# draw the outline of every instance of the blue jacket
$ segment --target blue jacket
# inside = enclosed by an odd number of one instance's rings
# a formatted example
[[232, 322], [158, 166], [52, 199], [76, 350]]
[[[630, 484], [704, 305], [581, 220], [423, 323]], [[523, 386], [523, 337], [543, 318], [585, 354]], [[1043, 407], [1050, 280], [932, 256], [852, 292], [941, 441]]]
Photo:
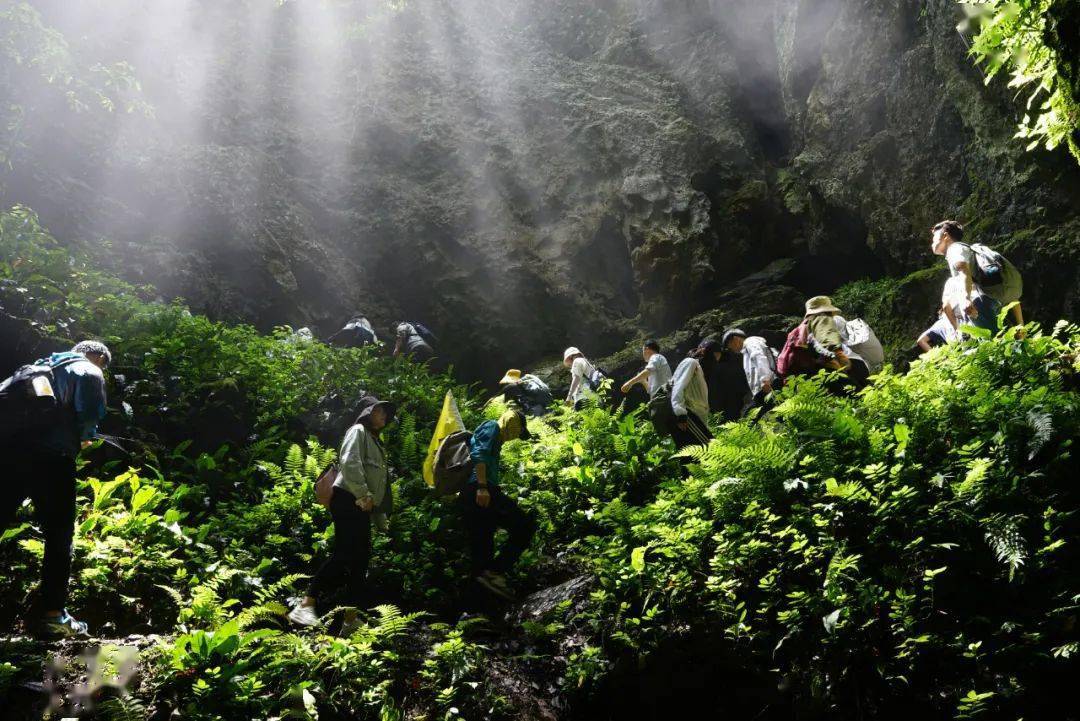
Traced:
[[69, 352], [52, 354], [48, 359], [37, 360], [37, 364], [54, 366], [67, 362], [53, 370], [54, 392], [63, 407], [72, 411], [64, 422], [38, 439], [36, 443], [46, 450], [67, 457], [73, 457], [78, 454], [82, 441], [94, 439], [98, 422], [105, 417], [106, 407], [105, 381], [101, 370], [81, 354]]
[[[470, 451], [470, 456], [474, 464], [482, 463], [486, 464], [486, 479], [488, 486], [495, 487], [498, 483], [500, 459], [502, 444], [498, 422], [493, 420], [484, 422], [475, 430], [469, 443]], [[475, 469], [470, 477], [469, 482], [473, 484], [477, 482]]]

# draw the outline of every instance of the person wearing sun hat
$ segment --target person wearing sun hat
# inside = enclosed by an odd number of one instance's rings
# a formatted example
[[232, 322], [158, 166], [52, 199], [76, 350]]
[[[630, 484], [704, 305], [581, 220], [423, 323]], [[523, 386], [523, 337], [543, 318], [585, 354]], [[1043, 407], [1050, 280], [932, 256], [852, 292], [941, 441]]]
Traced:
[[[312, 626], [318, 622], [316, 604], [342, 585], [347, 589], [343, 604], [357, 609], [366, 602], [365, 581], [370, 560], [372, 523], [385, 532], [393, 504], [387, 459], [381, 436], [383, 431], [396, 415], [396, 404], [367, 394], [358, 402], [358, 415], [354, 423], [347, 431], [339, 453], [339, 472], [334, 484], [329, 508], [334, 526], [334, 545], [330, 557], [314, 576], [307, 595], [289, 614], [289, 619], [297, 625]], [[345, 618], [345, 628], [355, 623], [356, 611], [348, 611]]]
[[596, 395], [594, 386], [600, 376], [596, 368], [577, 347], [571, 346], [564, 350], [563, 363], [571, 372], [571, 384], [565, 401], [567, 405], [572, 405], [575, 410], [581, 410], [587, 400]]
[[538, 417], [544, 415], [548, 410], [553, 398], [549, 386], [533, 374], [524, 373], [517, 369], [510, 369], [504, 375], [499, 384], [507, 401], [523, 410], [528, 415]]
[[810, 298], [805, 305], [805, 319], [816, 350], [827, 359], [827, 366], [835, 370], [843, 370], [849, 382], [857, 388], [865, 387], [869, 378], [869, 368], [866, 362], [846, 344], [846, 331], [847, 323], [841, 314], [841, 310], [834, 305], [830, 297], [822, 295]]

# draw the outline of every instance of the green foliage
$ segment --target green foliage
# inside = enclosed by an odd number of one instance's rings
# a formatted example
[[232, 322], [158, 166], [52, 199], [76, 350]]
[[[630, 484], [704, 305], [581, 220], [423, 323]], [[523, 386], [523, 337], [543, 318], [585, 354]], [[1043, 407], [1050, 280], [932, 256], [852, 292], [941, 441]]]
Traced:
[[[122, 396], [134, 409], [132, 432], [146, 444], [135, 469], [83, 466], [80, 476], [73, 607], [116, 625], [118, 633], [150, 627], [164, 638], [143, 660], [143, 680], [135, 698], [118, 700], [105, 712], [117, 718], [139, 717], [139, 708], [171, 707], [182, 718], [506, 718], [516, 710], [495, 681], [522, 661], [517, 639], [529, 644], [528, 658], [571, 699], [600, 692], [612, 670], [648, 664], [653, 651], [704, 638], [769, 686], [784, 685], [794, 707], [806, 717], [1049, 718], [1058, 680], [1076, 677], [1079, 600], [1075, 439], [1080, 433], [1080, 328], [1063, 323], [1047, 334], [1035, 327], [931, 351], [905, 375], [886, 370], [856, 397], [833, 397], [821, 377], [790, 382], [763, 420], [720, 425], [710, 446], [686, 451], [688, 476], [671, 446], [638, 412], [592, 404], [579, 413], [564, 408], [528, 423], [535, 439], [505, 445], [500, 484], [538, 520], [538, 536], [515, 570], [514, 582], [525, 593], [587, 573], [588, 582], [540, 616], [509, 624], [493, 642], [476, 640], [482, 620], [447, 626], [466, 581], [466, 542], [455, 507], [433, 499], [420, 476], [420, 463], [445, 391], [453, 388], [469, 425], [499, 413], [498, 403], [483, 410], [472, 392], [409, 362], [297, 340], [285, 330], [266, 335], [145, 300], [139, 291], [98, 273], [58, 248], [29, 211], [17, 209], [0, 220], [0, 298], [53, 333], [107, 336], [135, 387]], [[359, 612], [359, 626], [343, 639], [326, 634], [344, 610], [331, 611], [312, 632], [288, 633], [284, 612], [333, 539], [328, 513], [313, 498], [313, 483], [351, 419], [349, 402], [330, 402], [370, 390], [401, 403], [399, 423], [385, 432], [397, 503], [389, 533], [376, 535], [369, 583], [389, 602]], [[13, 599], [32, 585], [43, 546], [26, 511], [0, 540], [0, 592]], [[30, 675], [22, 659], [0, 666], [0, 689]], [[332, 428], [320, 442], [300, 420], [314, 415]], [[214, 418], [241, 427], [232, 442], [222, 442]], [[874, 285], [851, 294], [870, 302]]]
[[987, 85], [1003, 71], [1011, 75], [1008, 86], [1027, 93], [1024, 115], [1016, 136], [1029, 141], [1029, 151], [1042, 144], [1048, 151], [1066, 143], [1074, 157], [1080, 161], [1080, 98], [1075, 97], [1063, 72], [1064, 64], [1075, 62], [1075, 58], [1062, 56], [1066, 49], [1050, 42], [1049, 23], [1052, 9], [1071, 0], [960, 0], [969, 18], [959, 28], [964, 32], [973, 21], [976, 30], [969, 53], [984, 69]]

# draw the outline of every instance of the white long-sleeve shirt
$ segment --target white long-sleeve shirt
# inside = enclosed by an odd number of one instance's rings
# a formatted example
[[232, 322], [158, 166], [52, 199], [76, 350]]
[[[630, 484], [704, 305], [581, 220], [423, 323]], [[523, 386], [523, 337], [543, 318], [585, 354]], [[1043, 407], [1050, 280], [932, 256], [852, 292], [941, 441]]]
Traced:
[[772, 352], [764, 338], [755, 336], [751, 336], [744, 339], [742, 351], [743, 369], [752, 395], [759, 393], [766, 382], [774, 383], [776, 378], [775, 364]]
[[696, 359], [686, 358], [679, 364], [674, 374], [672, 383], [671, 402], [674, 414], [678, 417], [683, 417], [692, 412], [702, 421], [708, 421], [710, 411], [708, 387], [702, 367]]

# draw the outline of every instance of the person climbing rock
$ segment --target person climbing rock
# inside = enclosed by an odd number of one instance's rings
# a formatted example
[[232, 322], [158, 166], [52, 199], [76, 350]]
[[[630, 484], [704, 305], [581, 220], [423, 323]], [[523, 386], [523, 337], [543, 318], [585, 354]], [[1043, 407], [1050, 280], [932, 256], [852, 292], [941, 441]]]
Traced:
[[566, 405], [572, 405], [575, 410], [581, 410], [589, 399], [594, 397], [604, 376], [584, 355], [577, 347], [571, 346], [564, 351], [563, 364], [571, 371], [571, 383], [565, 401]]
[[517, 369], [511, 369], [505, 373], [499, 384], [507, 401], [521, 410], [526, 414], [536, 417], [542, 416], [547, 413], [553, 399], [549, 386], [535, 375], [524, 373]]
[[846, 320], [842, 317], [840, 309], [835, 307], [828, 296], [816, 296], [806, 301], [804, 318], [816, 350], [826, 358], [826, 368], [844, 371], [845, 378], [843, 383], [833, 386], [833, 391], [842, 392], [849, 386], [859, 390], [868, 383], [870, 372], [867, 362], [846, 344]]
[[[962, 325], [973, 325], [973, 318], [968, 315], [969, 304], [963, 275], [949, 277], [944, 285], [938, 319], [933, 325], [921, 334], [916, 343], [921, 352], [926, 352], [933, 348], [959, 340], [961, 336], [959, 329]], [[971, 312], [978, 312], [971, 307]]]
[[424, 363], [434, 357], [434, 336], [422, 323], [401, 321], [396, 328], [396, 341], [392, 356], [397, 357], [404, 355], [419, 363]]
[[[44, 536], [44, 554], [39, 598], [29, 626], [35, 635], [52, 638], [89, 635], [87, 624], [72, 617], [65, 608], [69, 590], [76, 511], [76, 457], [96, 436], [98, 423], [105, 417], [106, 393], [103, 371], [112, 361], [111, 353], [106, 344], [88, 339], [75, 345], [70, 352], [55, 353], [33, 365], [51, 367], [51, 380], [47, 391], [40, 385], [44, 378], [34, 380], [38, 395], [54, 395], [59, 409], [58, 421], [41, 432], [18, 431], [1, 441], [0, 455], [5, 459], [0, 486], [0, 531], [9, 526], [25, 499], [30, 498], [38, 524]], [[8, 379], [0, 389], [10, 388]]]
[[776, 367], [776, 356], [764, 338], [757, 336], [749, 336], [740, 328], [733, 328], [726, 331], [722, 337], [721, 344], [725, 350], [741, 355], [743, 367], [749, 390], [749, 397], [742, 410], [742, 416], [755, 408], [766, 407], [773, 391], [778, 389], [781, 383]]
[[[508, 410], [497, 420], [486, 421], [476, 428], [469, 443], [470, 456], [474, 466], [466, 486], [458, 496], [469, 538], [472, 573], [478, 584], [495, 594], [506, 599], [514, 598], [505, 576], [527, 548], [536, 530], [536, 524], [499, 485], [501, 451], [504, 443], [518, 439], [527, 440], [531, 438], [524, 414], [514, 410]], [[495, 554], [495, 533], [498, 528], [506, 529], [508, 536], [499, 553]]]
[[[965, 298], [967, 302], [963, 310], [965, 315], [969, 317], [973, 325], [995, 333], [998, 328], [997, 316], [1001, 307], [1000, 303], [987, 293], [985, 289], [976, 279], [976, 274], [979, 270], [978, 260], [974, 247], [963, 242], [964, 228], [958, 221], [947, 220], [936, 224], [932, 230], [931, 250], [934, 254], [944, 256], [948, 264], [950, 275], [963, 278]], [[1019, 276], [1017, 272], [1016, 278], [1010, 282], [1009, 293], [1019, 293], [1014, 284]]]
[[720, 358], [723, 349], [713, 338], [700, 342], [677, 367], [672, 378], [671, 403], [674, 416], [671, 433], [677, 449], [693, 445], [707, 445], [713, 438], [707, 424], [710, 412], [707, 378]]
[[326, 343], [340, 347], [353, 347], [357, 348], [378, 343], [377, 335], [370, 321], [364, 316], [360, 314], [355, 314], [341, 329], [329, 337]]
[[658, 341], [650, 339], [645, 341], [642, 347], [642, 356], [646, 366], [637, 374], [622, 385], [621, 390], [623, 394], [628, 394], [634, 385], [640, 384], [645, 387], [651, 398], [657, 390], [669, 382], [673, 375], [668, 361], [660, 352], [660, 347]]
[[368, 395], [360, 400], [358, 417], [346, 433], [339, 454], [340, 471], [334, 482], [329, 508], [334, 526], [334, 544], [330, 557], [314, 576], [306, 597], [289, 614], [290, 621], [301, 626], [312, 626], [318, 622], [317, 607], [334, 591], [345, 586], [344, 604], [353, 607], [344, 614], [341, 634], [346, 637], [357, 624], [356, 611], [368, 601], [365, 581], [370, 561], [372, 523], [383, 532], [388, 528], [388, 519], [393, 505], [390, 478], [383, 441], [384, 430], [394, 419], [397, 410], [393, 403]]

